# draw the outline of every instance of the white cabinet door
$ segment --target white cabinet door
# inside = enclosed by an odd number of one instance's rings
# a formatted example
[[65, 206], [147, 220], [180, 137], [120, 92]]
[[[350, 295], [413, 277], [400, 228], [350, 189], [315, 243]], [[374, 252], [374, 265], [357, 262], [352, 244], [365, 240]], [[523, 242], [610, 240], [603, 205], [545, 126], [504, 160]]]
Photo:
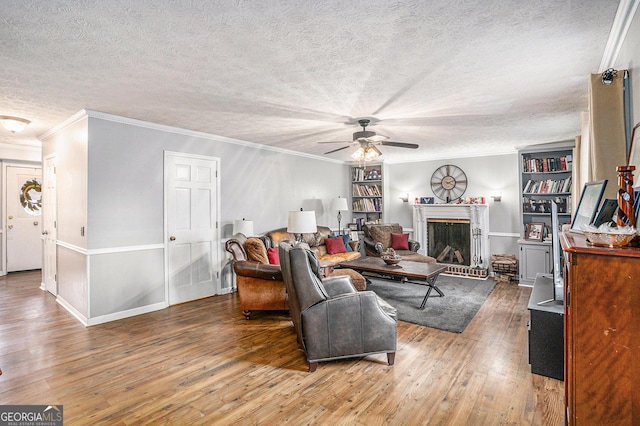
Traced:
[[219, 240], [217, 225], [217, 174], [218, 164], [216, 160], [212, 159], [175, 153], [165, 153], [166, 199], [166, 220], [168, 291], [169, 304], [174, 304], [209, 296], [219, 292]]
[[543, 273], [547, 274], [551, 272], [551, 246], [548, 244], [524, 244], [520, 243], [520, 267], [520, 284], [533, 285], [537, 274], [539, 273]]

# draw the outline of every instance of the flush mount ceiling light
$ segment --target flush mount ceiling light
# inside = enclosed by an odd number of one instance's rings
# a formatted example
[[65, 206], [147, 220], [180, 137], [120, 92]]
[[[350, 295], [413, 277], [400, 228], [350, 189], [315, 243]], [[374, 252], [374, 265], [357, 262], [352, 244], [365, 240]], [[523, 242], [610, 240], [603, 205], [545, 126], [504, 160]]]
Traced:
[[30, 120], [18, 117], [8, 116], [0, 116], [0, 122], [4, 128], [14, 133], [22, 131], [30, 122]]

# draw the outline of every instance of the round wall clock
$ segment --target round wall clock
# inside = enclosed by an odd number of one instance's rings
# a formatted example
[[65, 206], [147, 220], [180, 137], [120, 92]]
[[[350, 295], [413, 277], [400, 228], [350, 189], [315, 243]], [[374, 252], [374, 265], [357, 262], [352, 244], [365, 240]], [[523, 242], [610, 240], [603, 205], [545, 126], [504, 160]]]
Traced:
[[465, 192], [467, 185], [467, 177], [463, 170], [456, 166], [447, 164], [442, 166], [435, 170], [431, 178], [431, 187], [435, 195], [439, 198], [447, 202], [455, 200], [461, 197]]

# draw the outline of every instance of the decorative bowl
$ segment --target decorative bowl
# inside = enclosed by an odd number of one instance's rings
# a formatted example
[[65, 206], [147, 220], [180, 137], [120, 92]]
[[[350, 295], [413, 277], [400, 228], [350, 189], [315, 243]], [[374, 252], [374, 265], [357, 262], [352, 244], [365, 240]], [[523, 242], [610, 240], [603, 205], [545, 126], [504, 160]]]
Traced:
[[398, 264], [401, 260], [401, 257], [399, 256], [392, 257], [390, 256], [382, 256], [382, 260], [387, 264], [390, 265], [394, 265]]
[[596, 231], [591, 231], [585, 230], [584, 233], [588, 241], [592, 244], [597, 246], [612, 247], [622, 247], [628, 245], [633, 239], [636, 235], [636, 233], [616, 233]]

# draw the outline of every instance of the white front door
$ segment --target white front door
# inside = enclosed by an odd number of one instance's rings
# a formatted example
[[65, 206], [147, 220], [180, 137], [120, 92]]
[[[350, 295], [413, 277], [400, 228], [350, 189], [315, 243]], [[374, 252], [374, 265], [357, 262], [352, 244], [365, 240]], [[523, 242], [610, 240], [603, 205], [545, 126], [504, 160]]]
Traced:
[[6, 203], [7, 207], [6, 220], [7, 252], [6, 256], [8, 272], [37, 269], [42, 268], [42, 241], [41, 237], [42, 223], [42, 170], [38, 168], [32, 168], [12, 166], [8, 166], [6, 170], [7, 181], [6, 186]]
[[169, 305], [214, 295], [219, 292], [219, 240], [217, 222], [218, 189], [217, 178], [218, 161], [214, 158], [165, 152], [165, 163], [166, 243]]
[[43, 265], [42, 276], [44, 289], [57, 296], [57, 282], [56, 278], [57, 270], [57, 249], [56, 245], [57, 237], [57, 215], [56, 192], [56, 161], [55, 156], [49, 156], [44, 159], [43, 166], [44, 176], [42, 200], [43, 206]]

